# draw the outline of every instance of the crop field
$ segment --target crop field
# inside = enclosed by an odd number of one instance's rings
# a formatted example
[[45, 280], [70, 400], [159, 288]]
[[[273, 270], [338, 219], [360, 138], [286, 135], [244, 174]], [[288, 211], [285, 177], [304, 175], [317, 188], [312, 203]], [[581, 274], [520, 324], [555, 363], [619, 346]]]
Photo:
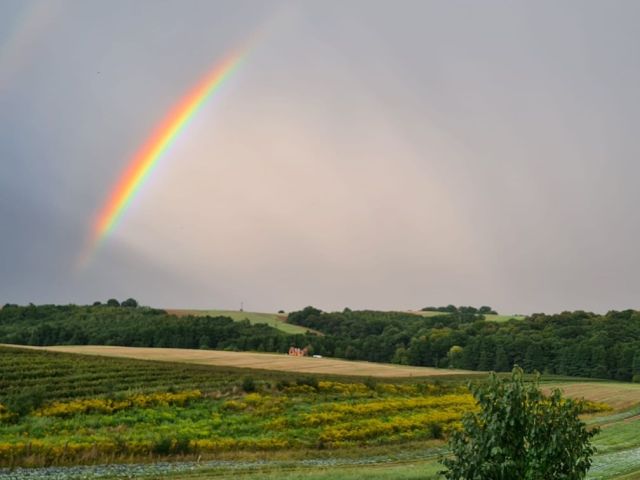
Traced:
[[285, 314], [250, 312], [226, 310], [206, 310], [184, 309], [168, 309], [168, 313], [179, 316], [191, 315], [196, 316], [225, 316], [237, 321], [248, 320], [253, 324], [266, 324], [287, 333], [294, 334], [305, 334], [309, 329], [296, 325], [287, 323]]
[[[235, 477], [248, 480], [267, 479], [346, 480], [439, 478], [437, 458], [446, 453], [445, 441], [449, 431], [456, 426], [464, 413], [475, 410], [475, 403], [465, 387], [466, 376], [444, 376], [428, 378], [354, 377], [243, 369], [186, 362], [176, 363], [53, 352], [38, 348], [0, 348], [0, 479], [53, 478], [61, 471], [64, 478], [171, 478], [177, 480]], [[610, 405], [592, 403], [586, 421], [603, 429], [595, 440], [598, 451], [589, 479], [634, 478], [627, 475], [640, 470], [640, 386], [613, 382], [573, 382], [564, 379], [547, 384], [561, 387], [572, 395], [595, 401], [610, 399]], [[17, 471], [1, 469], [20, 466], [38, 468]], [[64, 470], [69, 465], [85, 465], [74, 470]]]
[[186, 349], [128, 347], [101, 346], [87, 345], [85, 346], [68, 346], [34, 347], [52, 351], [151, 360], [246, 368], [276, 371], [304, 373], [398, 378], [403, 377], [423, 377], [468, 375], [483, 376], [483, 372], [475, 372], [460, 370], [408, 366], [326, 358], [294, 357], [283, 354]]
[[640, 384], [636, 383], [610, 382], [605, 382], [595, 381], [593, 382], [582, 382], [570, 383], [562, 382], [558, 383], [552, 382], [545, 384], [549, 387], [557, 387], [561, 389], [565, 395], [575, 398], [586, 398], [594, 401], [606, 403], [616, 409], [624, 409], [629, 408], [640, 403]]
[[254, 379], [236, 370], [221, 370], [206, 366], [139, 361], [57, 353], [33, 349], [0, 348], [1, 397], [0, 466], [88, 463], [130, 459], [154, 459], [168, 457], [217, 455], [231, 452], [336, 449], [360, 446], [372, 446], [442, 438], [461, 418], [462, 414], [475, 408], [472, 396], [459, 384], [418, 382], [393, 383], [369, 381], [338, 381], [314, 377], [292, 378], [291, 374], [268, 374]]

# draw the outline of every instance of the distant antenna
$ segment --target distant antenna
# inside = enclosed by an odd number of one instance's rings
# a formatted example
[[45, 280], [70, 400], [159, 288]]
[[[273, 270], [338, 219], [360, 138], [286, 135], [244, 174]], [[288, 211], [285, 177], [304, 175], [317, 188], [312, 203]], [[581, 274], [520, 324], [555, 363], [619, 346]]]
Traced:
[[243, 301], [241, 301], [240, 312], [243, 312]]

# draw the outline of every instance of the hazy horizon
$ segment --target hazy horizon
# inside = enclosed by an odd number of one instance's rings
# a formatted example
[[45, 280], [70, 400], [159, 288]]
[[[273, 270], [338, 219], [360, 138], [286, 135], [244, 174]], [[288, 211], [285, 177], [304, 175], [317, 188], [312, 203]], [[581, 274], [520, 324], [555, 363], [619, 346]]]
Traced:
[[[640, 67], [638, 18], [640, 3], [629, 1], [491, 1], [323, 2], [190, 0], [86, 2], [4, 0], [0, 12], [0, 303], [86, 303], [131, 297], [156, 307], [238, 309], [242, 301], [246, 311], [289, 311], [313, 305], [324, 310], [361, 309], [408, 310], [433, 305], [488, 305], [505, 314], [639, 308], [640, 222], [635, 210], [640, 201], [637, 126], [640, 109]], [[198, 113], [165, 155], [84, 268], [75, 268], [98, 213], [134, 155], [168, 113], [216, 63], [250, 40], [248, 57]]]

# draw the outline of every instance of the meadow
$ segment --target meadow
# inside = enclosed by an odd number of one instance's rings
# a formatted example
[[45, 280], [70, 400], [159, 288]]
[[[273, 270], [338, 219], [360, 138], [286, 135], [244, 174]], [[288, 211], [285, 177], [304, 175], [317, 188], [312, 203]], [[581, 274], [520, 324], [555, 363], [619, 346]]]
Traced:
[[281, 331], [291, 334], [305, 334], [309, 329], [288, 323], [286, 314], [269, 313], [259, 312], [251, 312], [228, 310], [194, 309], [168, 309], [167, 312], [177, 316], [192, 316], [207, 317], [216, 317], [220, 316], [230, 318], [235, 321], [247, 320], [252, 324], [266, 324]]
[[[476, 407], [465, 386], [466, 376], [445, 376], [392, 378], [282, 372], [176, 362], [166, 362], [74, 354], [37, 349], [0, 347], [0, 466], [5, 468], [86, 465], [76, 478], [122, 478], [135, 472], [135, 478], [216, 478], [231, 475], [247, 479], [268, 478], [345, 479], [437, 478], [439, 456], [445, 453], [445, 437], [465, 413]], [[603, 429], [596, 439], [599, 452], [590, 478], [613, 478], [640, 470], [640, 435], [640, 385], [613, 382], [581, 381], [554, 377], [546, 385], [563, 387], [570, 395], [592, 399], [586, 421]], [[44, 478], [53, 478], [50, 469], [18, 471], [0, 470], [0, 478]]]
[[[522, 320], [526, 318], [524, 315], [520, 315], [488, 314], [483, 314], [484, 320], [487, 321], [502, 323], [512, 320]], [[450, 314], [446, 312], [432, 311], [412, 310], [407, 312], [409, 313], [429, 318], [430, 317], [445, 316]]]

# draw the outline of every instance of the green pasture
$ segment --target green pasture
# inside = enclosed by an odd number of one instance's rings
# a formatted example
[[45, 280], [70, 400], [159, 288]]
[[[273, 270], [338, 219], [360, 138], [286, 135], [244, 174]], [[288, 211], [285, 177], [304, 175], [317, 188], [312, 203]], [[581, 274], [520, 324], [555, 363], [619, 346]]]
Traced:
[[522, 320], [526, 317], [523, 315], [513, 315], [491, 314], [485, 314], [484, 316], [486, 321], [501, 322], [506, 322], [513, 319], [516, 320]]
[[[506, 322], [513, 319], [516, 320], [522, 320], [526, 317], [523, 315], [514, 315], [492, 314], [485, 314], [484, 316], [486, 321], [499, 322]], [[416, 314], [425, 317], [433, 317], [438, 316], [449, 315], [449, 312], [427, 311], [411, 311], [410, 313]]]
[[181, 310], [179, 312], [196, 316], [225, 316], [237, 321], [248, 320], [253, 324], [265, 324], [290, 334], [303, 334], [307, 332], [307, 328], [292, 324], [286, 323], [286, 314], [251, 312], [228, 310]]

